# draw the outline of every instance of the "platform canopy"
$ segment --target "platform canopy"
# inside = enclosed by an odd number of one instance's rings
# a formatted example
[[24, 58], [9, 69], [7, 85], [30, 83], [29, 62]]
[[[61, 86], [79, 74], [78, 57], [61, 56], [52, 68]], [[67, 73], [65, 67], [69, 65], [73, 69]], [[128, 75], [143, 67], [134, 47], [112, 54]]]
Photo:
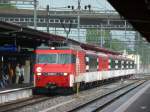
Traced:
[[29, 28], [20, 26], [15, 24], [9, 23], [4, 22], [0, 21], [0, 44], [1, 46], [7, 44], [13, 44], [17, 46], [31, 48], [35, 48], [43, 43], [50, 44], [54, 42], [55, 43], [67, 42], [70, 43], [81, 46], [83, 49], [88, 50], [93, 50], [97, 52], [101, 52], [105, 53], [110, 54], [120, 55], [120, 53], [112, 51], [102, 48], [100, 48], [97, 46], [86, 44], [70, 39], [65, 38], [65, 37], [48, 33], [44, 32]]
[[[25, 47], [33, 48], [40, 45], [42, 43], [47, 43], [55, 41], [55, 42], [58, 41], [65, 41], [66, 39], [65, 37], [51, 34], [43, 32], [29, 28], [20, 26], [15, 24], [9, 23], [4, 22], [0, 21], [0, 45], [7, 44], [5, 43], [11, 44], [15, 44]], [[67, 40], [75, 43], [77, 42], [69, 39]]]
[[120, 14], [122, 16], [132, 24], [135, 29], [136, 30], [140, 32], [142, 36], [148, 40], [150, 43], [150, 0], [108, 0], [109, 2]]

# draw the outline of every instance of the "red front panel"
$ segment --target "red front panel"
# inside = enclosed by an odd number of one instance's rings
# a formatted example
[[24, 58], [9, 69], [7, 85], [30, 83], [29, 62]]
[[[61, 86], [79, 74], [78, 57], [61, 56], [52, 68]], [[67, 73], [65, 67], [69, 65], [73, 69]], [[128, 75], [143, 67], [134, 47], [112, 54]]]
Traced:
[[[37, 67], [41, 67], [42, 69], [42, 75], [38, 76], [39, 75], [36, 75], [35, 79], [37, 88], [38, 87], [46, 87], [48, 83], [55, 84], [59, 87], [69, 87], [69, 74], [75, 74], [75, 64], [46, 64], [48, 65], [40, 64], [36, 64], [35, 66], [35, 71], [36, 69]], [[48, 73], [46, 74], [50, 73], [53, 74], [53, 73], [57, 75], [44, 75], [44, 73]], [[69, 73], [68, 74], [67, 76], [62, 75], [65, 73]], [[35, 74], [37, 74], [36, 71], [35, 72]], [[61, 75], [58, 74], [61, 73]]]
[[35, 77], [36, 83], [36, 87], [46, 87], [48, 83], [55, 84], [59, 87], [69, 87], [69, 75], [67, 76], [48, 76], [40, 75], [42, 76], [37, 76]]

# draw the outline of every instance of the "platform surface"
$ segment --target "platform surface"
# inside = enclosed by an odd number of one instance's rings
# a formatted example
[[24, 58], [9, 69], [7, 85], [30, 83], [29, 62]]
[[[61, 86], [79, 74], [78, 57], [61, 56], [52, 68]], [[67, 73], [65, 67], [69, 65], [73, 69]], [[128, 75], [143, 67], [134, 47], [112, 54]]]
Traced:
[[150, 86], [139, 98], [134, 101], [134, 103], [133, 103], [127, 108], [125, 112], [150, 112]]
[[101, 109], [101, 112], [150, 112], [150, 81], [149, 81], [145, 83], [134, 90], [130, 92], [124, 96], [120, 98], [111, 104], [106, 108], [105, 107], [102, 111]]
[[5, 102], [10, 102], [21, 99], [31, 97], [32, 95], [32, 91], [33, 85], [31, 84], [13, 84], [15, 85], [10, 85], [4, 88], [0, 88], [0, 104], [7, 103]]
[[4, 88], [0, 88], [0, 92], [4, 91], [11, 90], [15, 89], [20, 88], [32, 87], [34, 85], [32, 84], [28, 84], [24, 83], [26, 84], [16, 84], [8, 85], [8, 86]]

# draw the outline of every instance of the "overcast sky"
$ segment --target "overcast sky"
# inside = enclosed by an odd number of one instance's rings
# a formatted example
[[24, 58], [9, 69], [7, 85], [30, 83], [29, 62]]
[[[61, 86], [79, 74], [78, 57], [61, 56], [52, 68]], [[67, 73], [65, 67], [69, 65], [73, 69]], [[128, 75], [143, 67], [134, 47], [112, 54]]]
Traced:
[[[38, 0], [39, 2], [39, 7], [41, 8], [45, 8], [48, 3], [52, 9], [53, 8], [65, 7], [69, 5], [72, 5], [76, 7], [74, 8], [77, 8], [78, 0]], [[113, 10], [113, 9], [109, 3], [108, 4], [107, 0], [81, 0], [81, 4], [82, 8], [83, 9], [85, 5], [89, 5], [90, 4], [93, 10]]]

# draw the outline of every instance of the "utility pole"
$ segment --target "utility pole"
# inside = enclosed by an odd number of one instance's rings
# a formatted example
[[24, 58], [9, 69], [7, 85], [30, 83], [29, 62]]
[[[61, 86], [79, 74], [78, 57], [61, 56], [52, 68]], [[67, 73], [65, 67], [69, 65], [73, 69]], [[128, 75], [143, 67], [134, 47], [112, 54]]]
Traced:
[[47, 13], [47, 22], [46, 20], [47, 24], [47, 33], [49, 33], [49, 6], [48, 4], [46, 9]]
[[100, 36], [101, 37], [100, 40], [101, 38], [100, 42], [101, 40], [100, 45], [101, 49], [103, 46], [103, 35], [102, 24], [101, 25]]
[[78, 33], [78, 41], [80, 41], [80, 13], [81, 5], [80, 4], [81, 0], [78, 0], [78, 9], [77, 16], [78, 14], [77, 19], [78, 23], [77, 27]]
[[[126, 33], [128, 33], [126, 31], [127, 23], [125, 19], [125, 37], [126, 41], [127, 39]], [[125, 42], [124, 46], [124, 50], [128, 50], [125, 48], [127, 48], [127, 44]]]
[[37, 27], [37, 0], [34, 0], [34, 29], [38, 28]]
[[[78, 17], [77, 15], [78, 24], [77, 26], [78, 32], [78, 41], [80, 41], [80, 8], [81, 8], [80, 4], [81, 0], [78, 0], [78, 6], [77, 13]], [[78, 58], [77, 61], [77, 74], [78, 76], [80, 72], [79, 67], [80, 69], [79, 65], [80, 67], [79, 57], [78, 56], [79, 56], [77, 52], [77, 58]], [[79, 94], [80, 82], [77, 82], [76, 87], [76, 92], [78, 98], [79, 96]]]

